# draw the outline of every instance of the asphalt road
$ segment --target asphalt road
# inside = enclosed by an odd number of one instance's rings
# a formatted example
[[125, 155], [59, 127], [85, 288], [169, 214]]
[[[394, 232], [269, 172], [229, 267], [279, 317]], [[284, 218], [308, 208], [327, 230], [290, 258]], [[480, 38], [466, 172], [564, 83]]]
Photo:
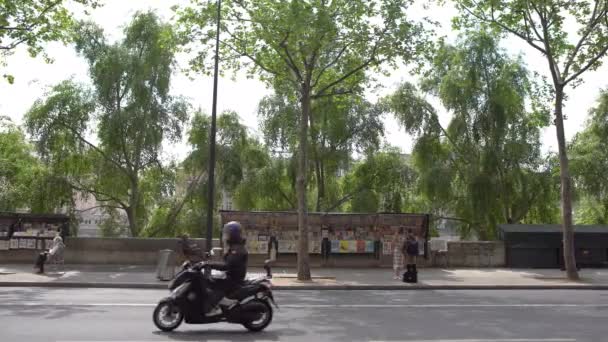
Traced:
[[175, 332], [167, 334], [157, 331], [151, 320], [152, 311], [157, 300], [165, 295], [167, 291], [153, 290], [9, 288], [0, 288], [0, 342], [67, 341], [312, 341], [386, 341], [435, 342], [599, 342], [608, 341], [608, 291], [541, 291], [426, 291], [276, 291], [277, 301], [281, 307], [270, 327], [262, 333], [249, 333], [241, 326], [225, 324], [205, 325], [182, 325]]

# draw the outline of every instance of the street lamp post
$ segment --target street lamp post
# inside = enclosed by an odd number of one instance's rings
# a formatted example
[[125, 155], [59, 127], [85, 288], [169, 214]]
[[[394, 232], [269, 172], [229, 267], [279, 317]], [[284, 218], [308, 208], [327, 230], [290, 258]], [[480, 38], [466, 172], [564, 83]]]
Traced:
[[206, 251], [209, 252], [212, 247], [212, 235], [213, 227], [214, 205], [215, 165], [216, 139], [216, 127], [217, 105], [217, 92], [218, 80], [219, 58], [219, 44], [220, 28], [221, 6], [221, 0], [217, 0], [217, 17], [216, 36], [215, 57], [214, 74], [213, 97], [212, 105], [211, 126], [209, 146], [208, 179], [208, 201], [206, 229]]

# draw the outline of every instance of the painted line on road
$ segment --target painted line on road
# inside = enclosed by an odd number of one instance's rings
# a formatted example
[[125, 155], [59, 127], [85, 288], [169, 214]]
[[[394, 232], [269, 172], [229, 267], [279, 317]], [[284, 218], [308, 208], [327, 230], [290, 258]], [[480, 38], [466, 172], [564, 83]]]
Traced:
[[[393, 340], [387, 341], [373, 340], [369, 342], [576, 342], [576, 339], [568, 338], [527, 338], [505, 339], [500, 338], [496, 339], [488, 338], [482, 339], [445, 339], [423, 340]], [[55, 342], [106, 342], [108, 341], [94, 340], [59, 340]], [[126, 340], [120, 341], [112, 340], [112, 342], [151, 342], [153, 341], [139, 340]], [[229, 342], [233, 340], [222, 339], [218, 340], [214, 339], [208, 339], [207, 342]], [[270, 340], [253, 340], [257, 342], [265, 342]]]
[[[566, 338], [528, 338], [506, 339], [491, 339], [485, 338], [483, 339], [445, 339], [423, 340], [403, 340], [403, 342], [576, 342], [576, 339]], [[372, 342], [401, 342], [399, 341], [369, 341]]]
[[[563, 304], [559, 303], [531, 304], [286, 304], [282, 305], [279, 303], [279, 308], [309, 308], [313, 309], [320, 308], [376, 308], [380, 309], [385, 308], [553, 308], [608, 308], [608, 304]], [[22, 302], [11, 303], [3, 302], [0, 307], [13, 307], [17, 306], [32, 307], [41, 306], [62, 307], [69, 306], [92, 307], [154, 307], [158, 304], [150, 303], [73, 303], [69, 302], [65, 303]]]

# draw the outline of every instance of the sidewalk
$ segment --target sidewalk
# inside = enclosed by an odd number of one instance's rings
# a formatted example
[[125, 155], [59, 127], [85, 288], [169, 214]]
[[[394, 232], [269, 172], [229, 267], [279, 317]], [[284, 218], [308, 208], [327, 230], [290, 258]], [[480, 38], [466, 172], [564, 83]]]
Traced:
[[[506, 269], [443, 269], [431, 268], [419, 270], [419, 284], [408, 284], [392, 279], [391, 269], [348, 269], [314, 268], [312, 272], [313, 280], [309, 282], [301, 282], [296, 279], [295, 269], [277, 268], [273, 270], [274, 277], [272, 283], [276, 290], [293, 289], [335, 290], [340, 289], [383, 289], [387, 290], [408, 289], [604, 289], [608, 290], [608, 269], [584, 269], [580, 272], [581, 282], [568, 282], [563, 271], [549, 269], [538, 270]], [[66, 265], [63, 273], [52, 272], [52, 267], [48, 267], [49, 273], [38, 276], [30, 265], [1, 265], [0, 270], [0, 286], [88, 287], [109, 288], [143, 288], [166, 289], [168, 282], [157, 280], [154, 266], [114, 266], [92, 265]], [[248, 275], [249, 279], [259, 277], [264, 274], [262, 269], [253, 268]]]

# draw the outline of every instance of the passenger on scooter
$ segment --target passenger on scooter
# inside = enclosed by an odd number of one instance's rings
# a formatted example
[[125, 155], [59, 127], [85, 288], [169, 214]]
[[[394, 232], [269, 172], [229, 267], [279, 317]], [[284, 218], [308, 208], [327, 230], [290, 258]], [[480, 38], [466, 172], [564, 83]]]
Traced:
[[208, 298], [209, 302], [209, 307], [214, 308], [205, 315], [212, 316], [222, 312], [218, 305], [229, 307], [236, 301], [226, 297], [237, 290], [243, 283], [245, 279], [247, 271], [248, 253], [245, 246], [245, 240], [243, 237], [241, 223], [233, 221], [223, 226], [222, 238], [224, 245], [228, 247], [224, 256], [224, 262], [210, 262], [206, 264], [211, 268], [216, 270], [225, 271], [226, 275], [226, 279], [215, 279], [211, 285], [215, 295], [213, 298]]

